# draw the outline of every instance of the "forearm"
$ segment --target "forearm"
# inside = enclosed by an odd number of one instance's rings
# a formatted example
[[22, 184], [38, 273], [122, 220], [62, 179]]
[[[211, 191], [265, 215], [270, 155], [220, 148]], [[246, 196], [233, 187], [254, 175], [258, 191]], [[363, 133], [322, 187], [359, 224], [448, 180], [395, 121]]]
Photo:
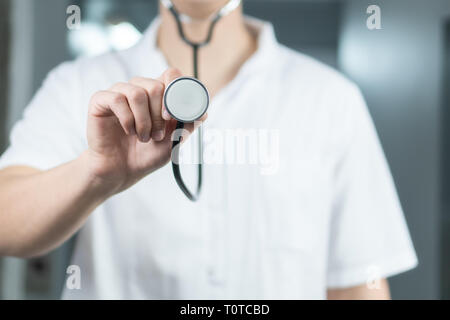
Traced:
[[378, 285], [373, 288], [369, 288], [366, 284], [358, 286], [348, 288], [334, 289], [328, 289], [327, 294], [327, 299], [330, 300], [390, 300], [390, 292], [389, 285], [387, 279], [380, 279]]
[[75, 160], [47, 171], [39, 171], [28, 168], [8, 168], [0, 172], [0, 255], [6, 255], [24, 257], [40, 255], [56, 247], [65, 241], [79, 229], [93, 210], [100, 204], [107, 199], [111, 192], [94, 180], [89, 172], [88, 157], [84, 154]]

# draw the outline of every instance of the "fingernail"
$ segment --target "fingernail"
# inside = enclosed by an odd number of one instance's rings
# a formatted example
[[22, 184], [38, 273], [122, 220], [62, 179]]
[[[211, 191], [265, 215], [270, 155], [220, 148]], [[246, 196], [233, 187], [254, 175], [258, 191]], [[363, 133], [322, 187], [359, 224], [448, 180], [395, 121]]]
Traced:
[[164, 130], [159, 130], [157, 131], [152, 134], [152, 138], [156, 141], [160, 141], [164, 139], [165, 134]]
[[166, 120], [170, 120], [170, 116], [171, 117], [167, 110], [165, 108], [163, 111], [163, 118]]
[[143, 142], [148, 142], [150, 138], [149, 136], [151, 135], [149, 133], [145, 133], [140, 136], [140, 140]]

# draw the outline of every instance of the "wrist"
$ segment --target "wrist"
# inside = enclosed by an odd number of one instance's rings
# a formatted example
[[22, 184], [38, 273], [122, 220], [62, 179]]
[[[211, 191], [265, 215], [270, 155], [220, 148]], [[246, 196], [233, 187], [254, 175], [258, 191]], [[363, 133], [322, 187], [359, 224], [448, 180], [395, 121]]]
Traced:
[[78, 157], [77, 161], [81, 168], [84, 175], [84, 180], [88, 189], [95, 195], [104, 201], [105, 200], [116, 193], [117, 193], [120, 188], [120, 184], [114, 179], [106, 177], [102, 172], [102, 165], [94, 155], [88, 150], [87, 150]]

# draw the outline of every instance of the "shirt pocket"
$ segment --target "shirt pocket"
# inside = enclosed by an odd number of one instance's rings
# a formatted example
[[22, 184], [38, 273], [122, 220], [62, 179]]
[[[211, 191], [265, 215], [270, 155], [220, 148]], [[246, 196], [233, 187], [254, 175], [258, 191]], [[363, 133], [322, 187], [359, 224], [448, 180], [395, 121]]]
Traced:
[[265, 212], [264, 219], [265, 229], [267, 236], [265, 243], [266, 249], [277, 249], [301, 251], [305, 253], [312, 253], [323, 245], [327, 237], [327, 228], [331, 196], [328, 170], [326, 165], [319, 161], [314, 155], [298, 159], [295, 164], [287, 163], [281, 167], [280, 174], [265, 178], [264, 183], [264, 208]]
[[264, 276], [263, 281], [265, 289], [263, 293], [265, 298], [272, 299], [304, 299], [314, 296], [304, 288], [311, 288], [311, 283], [317, 281], [317, 277], [320, 273], [316, 263], [319, 259], [321, 251], [315, 252], [315, 250], [318, 246], [318, 242], [314, 236], [315, 234], [312, 217], [303, 212], [286, 210], [270, 213], [265, 225], [267, 238], [265, 238], [262, 255], [261, 266]]

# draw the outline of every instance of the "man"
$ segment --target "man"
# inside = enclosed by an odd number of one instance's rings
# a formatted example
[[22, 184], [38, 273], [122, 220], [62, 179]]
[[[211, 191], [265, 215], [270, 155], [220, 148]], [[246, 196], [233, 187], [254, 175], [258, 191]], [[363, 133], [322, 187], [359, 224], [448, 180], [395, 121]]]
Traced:
[[[239, 299], [279, 298], [382, 299], [390, 298], [386, 277], [413, 268], [417, 262], [393, 183], [365, 103], [357, 87], [336, 72], [312, 59], [278, 44], [269, 23], [244, 17], [240, 6], [217, 22], [210, 44], [200, 49], [199, 75], [213, 96], [204, 126], [205, 144], [229, 156], [223, 138], [226, 133], [258, 132], [257, 139], [245, 145], [244, 152], [257, 145], [259, 155], [265, 154], [261, 143], [270, 138], [271, 167], [267, 172], [261, 169], [265, 161], [205, 162], [203, 192], [199, 202], [190, 202], [176, 186], [169, 164], [174, 123], [165, 109], [162, 98], [166, 85], [180, 75], [192, 75], [192, 51], [179, 37], [175, 18], [161, 5], [160, 15], [151, 25], [138, 45], [125, 51], [63, 64], [50, 74], [11, 134], [11, 145], [0, 161], [0, 255], [28, 257], [42, 254], [58, 246], [79, 231], [72, 263], [81, 267], [81, 290], [65, 290], [64, 298]], [[183, 25], [186, 35], [195, 42], [204, 39], [210, 22], [207, 18], [226, 4], [224, 0], [174, 0], [177, 10], [197, 20]]]

